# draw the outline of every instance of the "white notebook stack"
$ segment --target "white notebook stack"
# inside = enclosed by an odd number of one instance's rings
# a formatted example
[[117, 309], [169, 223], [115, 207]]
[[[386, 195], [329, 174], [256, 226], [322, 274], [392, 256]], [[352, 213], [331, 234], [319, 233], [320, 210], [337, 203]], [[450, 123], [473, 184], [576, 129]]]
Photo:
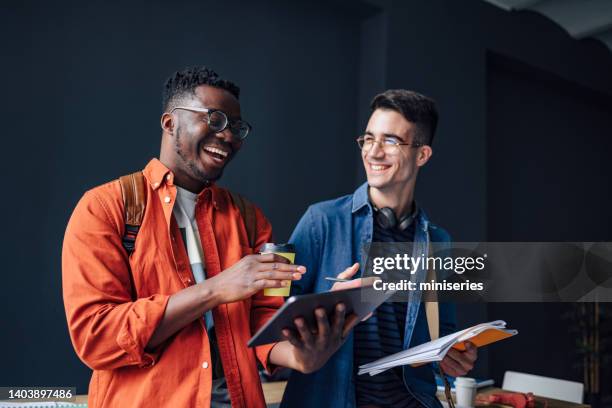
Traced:
[[359, 367], [359, 375], [366, 374], [375, 375], [394, 367], [405, 365], [420, 365], [426, 363], [442, 360], [451, 348], [454, 348], [461, 351], [465, 350], [465, 342], [470, 340], [477, 348], [515, 335], [519, 332], [515, 330], [506, 329], [506, 321], [498, 320], [487, 323], [483, 323], [420, 345], [394, 354], [364, 365]]

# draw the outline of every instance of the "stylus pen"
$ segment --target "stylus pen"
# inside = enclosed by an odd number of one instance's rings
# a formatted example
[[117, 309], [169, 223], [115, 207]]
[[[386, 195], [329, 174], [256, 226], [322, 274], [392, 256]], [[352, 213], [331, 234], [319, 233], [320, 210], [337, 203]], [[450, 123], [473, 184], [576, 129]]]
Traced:
[[352, 281], [349, 279], [345, 279], [329, 277], [325, 277], [326, 280], [337, 282], [347, 282]]

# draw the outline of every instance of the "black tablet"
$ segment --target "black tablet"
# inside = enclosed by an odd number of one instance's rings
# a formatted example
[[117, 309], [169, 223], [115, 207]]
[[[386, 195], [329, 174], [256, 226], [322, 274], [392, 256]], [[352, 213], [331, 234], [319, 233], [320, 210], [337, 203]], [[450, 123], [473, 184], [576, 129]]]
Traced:
[[374, 310], [394, 293], [393, 291], [376, 291], [371, 285], [362, 287], [289, 297], [284, 304], [260, 330], [246, 344], [251, 347], [285, 340], [281, 331], [285, 328], [295, 328], [293, 320], [298, 317], [303, 317], [310, 327], [316, 324], [314, 310], [319, 307], [324, 307], [330, 317], [335, 311], [335, 306], [340, 302], [344, 303], [348, 315], [354, 312], [360, 320]]

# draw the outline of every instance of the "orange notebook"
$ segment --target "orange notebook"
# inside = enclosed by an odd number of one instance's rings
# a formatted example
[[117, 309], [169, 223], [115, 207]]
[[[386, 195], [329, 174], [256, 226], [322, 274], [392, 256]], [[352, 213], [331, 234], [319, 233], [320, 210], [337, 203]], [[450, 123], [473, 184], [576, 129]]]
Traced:
[[[489, 328], [474, 336], [466, 340], [469, 341], [477, 347], [481, 347], [513, 336], [518, 333], [516, 331], [500, 330], [496, 328]], [[466, 348], [465, 345], [465, 341], [457, 343], [451, 347], [463, 352]]]

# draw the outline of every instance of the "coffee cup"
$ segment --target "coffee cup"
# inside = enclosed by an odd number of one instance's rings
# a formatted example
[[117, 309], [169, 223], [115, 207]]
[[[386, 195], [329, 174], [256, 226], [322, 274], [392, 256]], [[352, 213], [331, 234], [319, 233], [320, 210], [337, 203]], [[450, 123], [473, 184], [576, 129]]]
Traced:
[[463, 408], [474, 407], [476, 394], [477, 392], [477, 387], [475, 379], [467, 377], [457, 377], [454, 383], [456, 394], [457, 405]]
[[[295, 248], [293, 244], [283, 244], [265, 243], [259, 250], [260, 254], [274, 253], [283, 257], [287, 259], [292, 265], [295, 260]], [[286, 297], [290, 295], [291, 280], [284, 281], [288, 285], [280, 288], [264, 288], [264, 296], [282, 296]]]

